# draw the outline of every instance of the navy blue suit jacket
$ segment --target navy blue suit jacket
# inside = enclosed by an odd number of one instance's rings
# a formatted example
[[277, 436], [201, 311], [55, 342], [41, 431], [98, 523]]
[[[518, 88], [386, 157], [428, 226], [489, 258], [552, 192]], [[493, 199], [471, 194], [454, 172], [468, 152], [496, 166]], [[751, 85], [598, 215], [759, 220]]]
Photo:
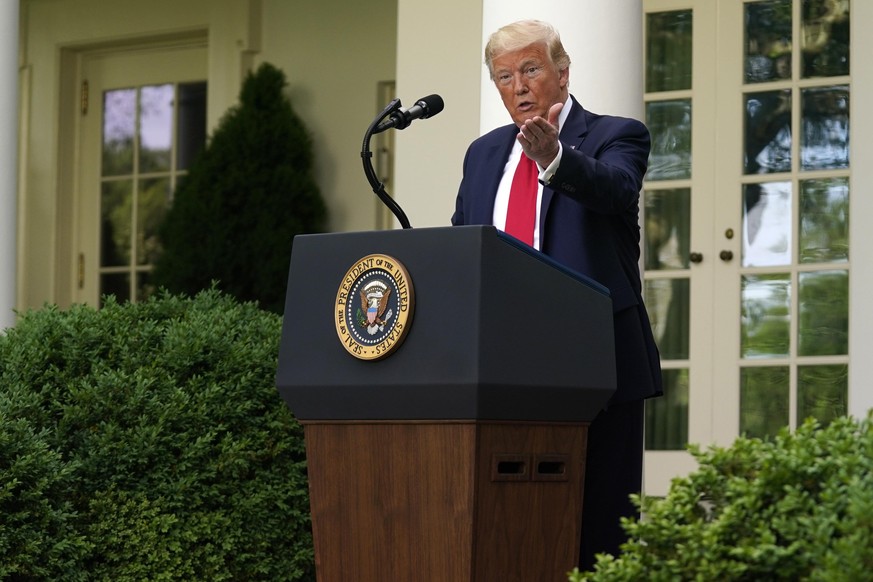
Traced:
[[[613, 303], [618, 389], [611, 402], [616, 403], [656, 396], [662, 393], [659, 357], [642, 299], [639, 266], [640, 251], [639, 196], [650, 150], [649, 132], [641, 122], [626, 118], [598, 115], [587, 111], [573, 98], [573, 104], [560, 133], [563, 151], [559, 168], [543, 191], [540, 221], [541, 251], [561, 263], [608, 287]], [[492, 224], [495, 195], [507, 160], [519, 130], [513, 123], [492, 131], [471, 143], [464, 160], [463, 175], [452, 220], [453, 225]]]

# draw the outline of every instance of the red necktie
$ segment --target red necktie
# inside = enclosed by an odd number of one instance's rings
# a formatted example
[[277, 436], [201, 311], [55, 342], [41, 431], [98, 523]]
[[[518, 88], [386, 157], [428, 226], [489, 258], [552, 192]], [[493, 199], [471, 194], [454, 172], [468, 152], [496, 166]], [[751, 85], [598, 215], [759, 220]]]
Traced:
[[522, 153], [512, 181], [509, 200], [505, 230], [509, 234], [533, 247], [533, 236], [537, 210], [536, 206], [538, 191], [538, 170], [535, 162]]

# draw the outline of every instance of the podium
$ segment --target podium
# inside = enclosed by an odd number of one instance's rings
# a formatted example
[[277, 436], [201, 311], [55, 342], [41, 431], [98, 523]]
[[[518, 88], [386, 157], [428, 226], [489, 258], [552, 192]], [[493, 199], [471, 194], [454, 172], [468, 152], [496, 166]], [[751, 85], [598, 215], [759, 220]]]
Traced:
[[[587, 427], [616, 389], [611, 299], [606, 288], [564, 267], [487, 225], [297, 236], [294, 240], [277, 373], [277, 389], [304, 427], [317, 575], [320, 582], [347, 581], [563, 581], [578, 561]], [[404, 268], [392, 292], [361, 278], [375, 255], [379, 264]], [[401, 331], [368, 348], [367, 338], [399, 318], [406, 315]], [[347, 337], [353, 330], [372, 357], [366, 360]], [[386, 309], [384, 298], [405, 295], [407, 303]]]

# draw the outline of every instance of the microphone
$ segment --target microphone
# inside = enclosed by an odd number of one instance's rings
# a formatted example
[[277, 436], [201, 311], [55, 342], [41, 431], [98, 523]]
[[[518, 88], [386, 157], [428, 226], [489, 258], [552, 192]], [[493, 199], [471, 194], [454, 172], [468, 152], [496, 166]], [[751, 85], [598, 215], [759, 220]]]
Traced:
[[443, 100], [439, 95], [433, 94], [420, 99], [411, 107], [407, 109], [402, 108], [390, 114], [389, 118], [381, 122], [376, 128], [373, 133], [379, 133], [388, 129], [393, 128], [400, 130], [404, 129], [410, 125], [412, 121], [419, 118], [424, 119], [434, 116], [441, 112], [445, 106]]

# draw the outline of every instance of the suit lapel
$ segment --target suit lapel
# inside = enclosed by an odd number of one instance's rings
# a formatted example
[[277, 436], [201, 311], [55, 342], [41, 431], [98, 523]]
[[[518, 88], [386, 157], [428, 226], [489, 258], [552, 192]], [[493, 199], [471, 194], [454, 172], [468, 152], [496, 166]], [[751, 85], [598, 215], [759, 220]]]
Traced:
[[494, 170], [482, 177], [483, 183], [477, 185], [481, 192], [493, 193], [489, 196], [479, 196], [473, 199], [479, 202], [475, 210], [476, 214], [472, 217], [471, 224], [492, 224], [493, 218], [495, 198], [502, 175], [516, 136], [518, 132], [516, 125], [510, 125], [503, 128], [495, 135], [485, 154], [485, 159], [481, 161], [482, 167]]

